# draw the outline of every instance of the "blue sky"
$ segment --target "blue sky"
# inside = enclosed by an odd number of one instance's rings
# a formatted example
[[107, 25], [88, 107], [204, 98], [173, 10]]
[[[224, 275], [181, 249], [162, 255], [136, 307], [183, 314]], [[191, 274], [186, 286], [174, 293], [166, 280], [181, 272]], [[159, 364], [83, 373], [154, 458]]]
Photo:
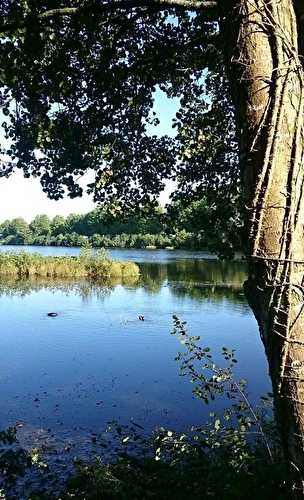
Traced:
[[[56, 215], [62, 215], [66, 216], [70, 213], [86, 213], [94, 208], [94, 204], [89, 196], [85, 195], [81, 198], [72, 200], [68, 198], [59, 201], [49, 200], [42, 190], [38, 179], [25, 179], [21, 172], [14, 173], [10, 178], [0, 178], [0, 222], [17, 217], [22, 217], [29, 222], [36, 214], [46, 214], [53, 218]], [[165, 134], [174, 135], [174, 129], [172, 129], [172, 120], [178, 108], [178, 99], [168, 99], [164, 93], [158, 89], [155, 96], [155, 103], [154, 108], [160, 121], [160, 125], [154, 129], [154, 133], [161, 135]], [[160, 197], [160, 203], [165, 204], [168, 199], [169, 193], [173, 185], [169, 183], [166, 189]], [[0, 139], [4, 140], [2, 132], [0, 132]]]

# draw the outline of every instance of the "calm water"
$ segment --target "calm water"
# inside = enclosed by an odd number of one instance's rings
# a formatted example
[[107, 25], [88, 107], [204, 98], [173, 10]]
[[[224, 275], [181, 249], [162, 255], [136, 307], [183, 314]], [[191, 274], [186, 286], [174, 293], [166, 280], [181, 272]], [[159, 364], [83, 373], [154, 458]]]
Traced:
[[[249, 391], [252, 402], [270, 388], [265, 357], [254, 318], [245, 301], [241, 286], [246, 274], [244, 263], [222, 263], [201, 252], [126, 250], [111, 250], [112, 258], [132, 260], [139, 263], [141, 270], [141, 279], [101, 286], [87, 282], [14, 281], [0, 280], [0, 408], [0, 428], [19, 422], [22, 436], [29, 441], [50, 432], [61, 439], [75, 439], [103, 429], [107, 422], [114, 419], [126, 424], [133, 420], [148, 430], [160, 425], [180, 429], [205, 420], [212, 409], [192, 397], [190, 381], [179, 376], [177, 363], [174, 359], [178, 351], [182, 349], [176, 337], [171, 335], [173, 313], [187, 322], [190, 334], [202, 336], [202, 342], [218, 352], [223, 345], [237, 349], [237, 373], [249, 380]], [[29, 247], [29, 251], [38, 251], [45, 254], [77, 254], [79, 249], [67, 248]], [[55, 311], [60, 314], [55, 319], [47, 316], [48, 311]], [[222, 402], [218, 401], [214, 408], [219, 411]], [[138, 321], [138, 315], [144, 315], [145, 322]]]

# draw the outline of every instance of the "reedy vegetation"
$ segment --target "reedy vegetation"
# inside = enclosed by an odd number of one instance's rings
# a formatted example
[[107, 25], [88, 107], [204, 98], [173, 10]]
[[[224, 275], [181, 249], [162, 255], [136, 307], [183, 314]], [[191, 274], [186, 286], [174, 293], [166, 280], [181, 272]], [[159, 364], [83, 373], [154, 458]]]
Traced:
[[0, 253], [0, 275], [11, 276], [15, 276], [19, 278], [28, 277], [69, 278], [80, 278], [85, 277], [97, 279], [120, 278], [131, 276], [139, 276], [139, 268], [134, 262], [123, 262], [113, 261], [104, 250], [93, 253], [91, 249], [86, 249], [81, 251], [80, 257], [63, 256], [61, 257], [43, 256], [37, 253], [30, 254], [25, 252], [17, 253]]

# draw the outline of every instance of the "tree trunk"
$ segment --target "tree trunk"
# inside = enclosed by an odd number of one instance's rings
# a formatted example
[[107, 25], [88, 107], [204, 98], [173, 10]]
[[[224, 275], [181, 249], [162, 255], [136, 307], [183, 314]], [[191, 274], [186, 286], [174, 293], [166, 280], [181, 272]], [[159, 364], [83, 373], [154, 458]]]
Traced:
[[235, 102], [240, 141], [240, 153], [243, 179], [248, 241], [245, 249], [249, 264], [249, 276], [246, 285], [247, 297], [257, 319], [267, 355], [274, 393], [276, 414], [281, 433], [284, 450], [290, 467], [294, 497], [304, 498], [304, 244], [303, 240], [304, 208], [304, 170], [303, 165], [304, 143], [303, 135], [304, 99], [304, 74], [298, 44], [298, 34], [300, 30], [300, 18], [294, 9], [298, 0], [221, 0], [221, 31], [226, 44], [227, 69]]

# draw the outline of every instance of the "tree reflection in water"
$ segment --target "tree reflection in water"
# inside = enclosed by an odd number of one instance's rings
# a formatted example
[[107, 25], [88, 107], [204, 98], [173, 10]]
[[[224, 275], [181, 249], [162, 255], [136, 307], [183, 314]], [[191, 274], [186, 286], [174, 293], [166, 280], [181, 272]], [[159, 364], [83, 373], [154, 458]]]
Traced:
[[188, 259], [165, 263], [140, 263], [141, 277], [129, 277], [125, 279], [113, 279], [96, 282], [88, 279], [76, 280], [67, 279], [39, 278], [16, 279], [4, 277], [0, 279], [0, 295], [12, 295], [25, 296], [44, 289], [56, 291], [60, 290], [67, 294], [76, 294], [86, 301], [94, 297], [102, 300], [107, 296], [118, 286], [133, 288], [143, 287], [147, 293], [157, 294], [163, 286], [169, 286], [172, 294], [180, 297], [187, 296], [199, 301], [208, 299], [217, 302], [225, 299], [234, 303], [245, 303], [242, 287], [247, 275], [245, 263], [240, 261], [226, 262], [215, 260], [192, 260]]

